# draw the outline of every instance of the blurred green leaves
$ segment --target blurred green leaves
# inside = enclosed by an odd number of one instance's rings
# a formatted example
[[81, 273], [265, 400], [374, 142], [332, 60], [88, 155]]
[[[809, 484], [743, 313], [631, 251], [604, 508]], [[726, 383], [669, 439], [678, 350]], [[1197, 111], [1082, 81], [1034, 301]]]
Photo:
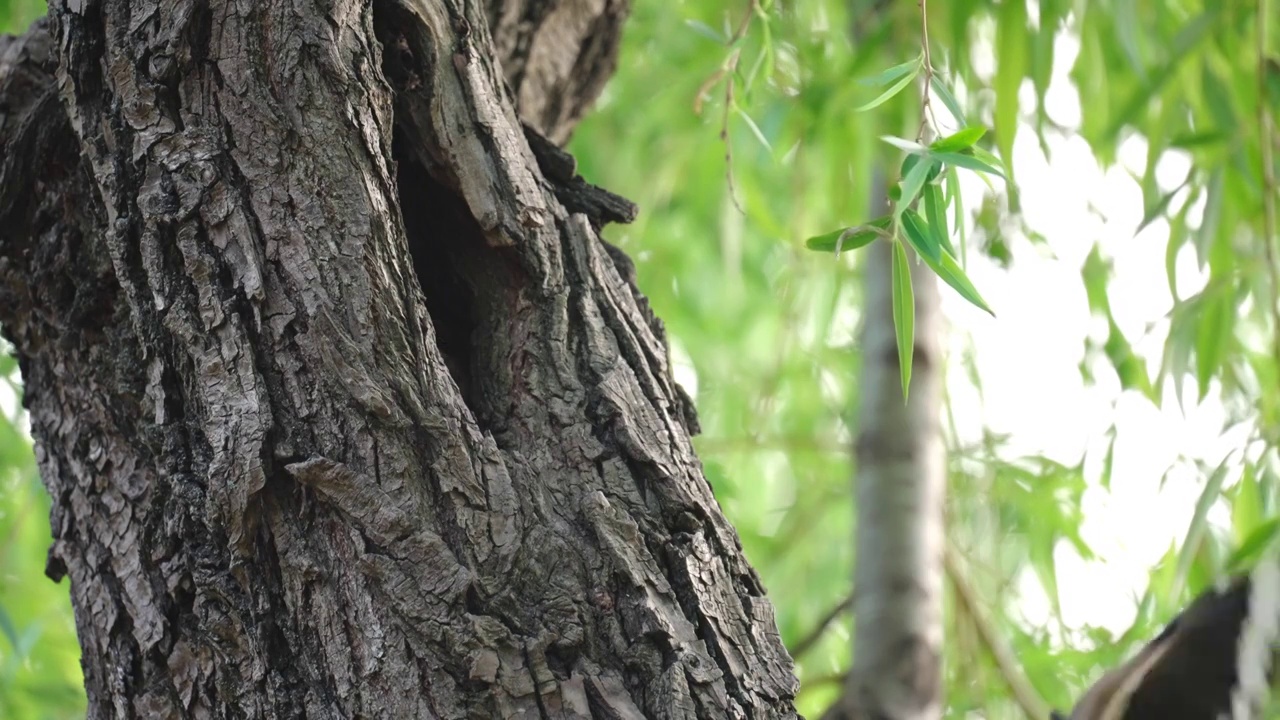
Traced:
[[[55, 585], [43, 575], [45, 554], [51, 542], [49, 523], [49, 499], [36, 474], [30, 443], [15, 425], [18, 418], [0, 414], [0, 718], [83, 718], [86, 703], [67, 582]], [[0, 342], [0, 366], [10, 367], [10, 372], [0, 378], [0, 384], [14, 380], [12, 358]]]
[[[87, 705], [67, 581], [55, 585], [44, 576], [45, 554], [52, 540], [49, 523], [50, 502], [36, 472], [32, 448], [21, 426], [25, 421], [15, 405], [21, 391], [16, 362], [7, 344], [0, 338], [0, 408], [15, 408], [15, 412], [0, 412], [0, 718], [43, 720], [84, 718]], [[46, 11], [44, 0], [0, 0], [0, 32], [19, 33]]]

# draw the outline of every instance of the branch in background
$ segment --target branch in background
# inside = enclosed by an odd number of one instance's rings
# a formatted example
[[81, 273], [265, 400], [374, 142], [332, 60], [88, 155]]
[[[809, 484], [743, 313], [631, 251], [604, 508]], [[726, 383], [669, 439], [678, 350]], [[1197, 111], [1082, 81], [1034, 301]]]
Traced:
[[976, 591], [961, 571], [959, 558], [955, 550], [948, 544], [944, 553], [944, 566], [955, 591], [955, 598], [960, 610], [970, 618], [982, 643], [990, 653], [1014, 699], [1029, 718], [1047, 718], [1051, 709], [1030, 684], [1008, 645], [993, 624], [980, 611], [980, 602]]
[[811, 632], [795, 644], [790, 650], [793, 659], [798, 659], [809, 651], [825, 634], [830, 625], [847, 612], [853, 604], [853, 592], [826, 613]]

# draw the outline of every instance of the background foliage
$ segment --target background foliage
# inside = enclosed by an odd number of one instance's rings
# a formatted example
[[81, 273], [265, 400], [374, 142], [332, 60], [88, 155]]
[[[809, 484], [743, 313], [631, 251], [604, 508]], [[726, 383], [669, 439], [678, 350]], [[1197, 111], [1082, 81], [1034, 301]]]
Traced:
[[[1280, 73], [1273, 57], [1280, 16], [1260, 3], [1205, 0], [952, 0], [927, 6], [931, 59], [971, 122], [991, 129], [979, 145], [1005, 160], [1012, 183], [965, 179], [955, 238], [968, 271], [1000, 317], [1073, 303], [1095, 319], [1089, 331], [1060, 345], [1086, 387], [1099, 388], [1109, 404], [1087, 450], [1067, 459], [1017, 441], [1017, 432], [987, 422], [984, 400], [1020, 382], [1026, 423], [1052, 418], [1060, 409], [1035, 402], [1050, 368], [1029, 367], [994, 381], [980, 370], [985, 359], [1022, 348], [975, 343], [980, 314], [959, 300], [947, 304], [953, 331], [948, 371], [950, 451], [949, 546], [957, 550], [948, 591], [947, 717], [1024, 717], [1013, 691], [1023, 681], [1043, 702], [1062, 708], [1100, 671], [1149, 638], [1187, 598], [1227, 570], [1248, 565], [1275, 533], [1280, 405], [1276, 297], [1274, 115], [1280, 108]], [[571, 143], [584, 177], [636, 200], [643, 210], [635, 225], [610, 228], [610, 238], [636, 257], [641, 284], [670, 331], [679, 378], [696, 397], [705, 433], [695, 441], [718, 497], [770, 591], [784, 638], [798, 657], [802, 712], [815, 717], [835, 696], [850, 659], [850, 623], [837, 612], [849, 597], [853, 556], [850, 421], [857, 400], [858, 252], [837, 258], [805, 249], [806, 238], [868, 221], [874, 167], [898, 168], [903, 155], [879, 136], [917, 137], [922, 106], [916, 84], [869, 111], [855, 112], [884, 90], [861, 82], [922, 52], [920, 5], [878, 0], [636, 0], [617, 76]], [[1140, 584], [1131, 626], [1117, 630], [1075, 621], [1062, 611], [1067, 599], [1099, 589], [1058, 584], [1064, 558], [1109, 559], [1085, 533], [1090, 493], [1120, 493], [1128, 479], [1111, 473], [1129, 428], [1116, 420], [1134, 402], [1168, 414], [1208, 402], [1223, 408], [1215, 433], [1226, 434], [1236, 452], [1209, 459], [1180, 452], [1138, 459], [1193, 490], [1181, 536]], [[74, 717], [85, 712], [67, 587], [43, 579], [49, 504], [35, 474], [24, 423], [4, 388], [18, 381], [13, 361], [0, 358], [0, 641], [0, 717]], [[1115, 219], [1083, 207], [1066, 233], [1036, 215], [1037, 197], [1065, 193], [1062, 177], [1039, 171], [1047, 156], [1132, 185], [1132, 227], [1117, 239]], [[1134, 247], [1163, 262], [1166, 302], [1138, 323], [1118, 276]], [[1071, 290], [1010, 298], [1001, 285], [1046, 257], [1075, 263]], [[0, 0], [0, 29], [18, 31], [44, 9], [32, 0]], [[942, 135], [959, 127], [938, 111]]]
[[[45, 556], [51, 541], [49, 522], [50, 501], [36, 470], [27, 424], [21, 413], [19, 371], [7, 344], [0, 339], [0, 717], [35, 720], [84, 717], [86, 704], [68, 582], [55, 585], [44, 576]], [[0, 0], [0, 32], [19, 33], [35, 18], [45, 13], [45, 0]]]

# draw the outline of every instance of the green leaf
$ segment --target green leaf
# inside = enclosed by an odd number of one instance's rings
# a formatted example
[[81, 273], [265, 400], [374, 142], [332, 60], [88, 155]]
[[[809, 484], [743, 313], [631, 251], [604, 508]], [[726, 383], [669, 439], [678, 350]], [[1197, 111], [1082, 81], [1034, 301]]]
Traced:
[[1198, 318], [1196, 336], [1196, 374], [1200, 401], [1206, 397], [1211, 379], [1222, 364], [1230, 337], [1236, 310], [1232, 295], [1225, 292], [1215, 292], [1207, 298]]
[[1241, 479], [1234, 489], [1231, 505], [1232, 529], [1238, 542], [1246, 542], [1263, 522], [1265, 515], [1262, 505], [1262, 498], [1252, 465], [1246, 462]]
[[941, 261], [942, 249], [930, 229], [916, 212], [912, 211], [902, 214], [902, 225], [906, 238], [916, 252], [927, 261], [932, 260], [931, 266]]
[[1028, 35], [1026, 3], [1021, 0], [1006, 0], [1001, 3], [997, 23], [997, 54], [998, 62], [994, 84], [996, 98], [994, 121], [996, 139], [1000, 154], [1006, 163], [1011, 163], [1013, 146], [1018, 124], [1019, 88], [1027, 73], [1028, 59]]
[[922, 189], [928, 177], [936, 169], [936, 163], [932, 160], [926, 160], [915, 164], [901, 183], [902, 188], [900, 198], [895, 202], [894, 213], [895, 218], [901, 215], [903, 210], [912, 204]]
[[914, 344], [914, 299], [909, 262], [902, 242], [893, 242], [894, 252], [892, 262], [892, 307], [899, 357], [901, 379], [904, 401], [908, 398], [912, 367]]
[[840, 252], [859, 249], [869, 244], [878, 237], [890, 238], [888, 229], [892, 222], [892, 216], [885, 216], [863, 225], [843, 229], [812, 237], [806, 240], [806, 247], [811, 250], [825, 252]]
[[4, 635], [8, 641], [13, 653], [20, 659], [22, 655], [19, 634], [16, 626], [13, 622], [11, 617], [3, 605], [0, 605], [0, 634]]
[[935, 240], [939, 246], [954, 257], [957, 253], [951, 243], [949, 230], [946, 221], [945, 205], [942, 190], [935, 184], [928, 184], [924, 191], [923, 198], [926, 218]]
[[958, 179], [958, 175], [953, 167], [946, 172], [946, 180], [947, 194], [951, 199], [954, 210], [955, 225], [960, 237], [960, 252], [958, 256], [962, 267], [967, 267], [967, 247], [965, 222], [965, 216], [960, 184]]
[[1180, 595], [1192, 566], [1193, 561], [1199, 551], [1204, 534], [1208, 528], [1208, 513], [1220, 496], [1227, 469], [1227, 461], [1235, 455], [1231, 452], [1219, 465], [1208, 479], [1199, 497], [1181, 549], [1178, 555], [1177, 569], [1170, 595], [1175, 597]]
[[1136, 27], [1138, 23], [1136, 9], [1132, 2], [1121, 2], [1111, 6], [1114, 14], [1115, 33], [1117, 37], [1118, 44], [1123, 51], [1135, 75], [1141, 80], [1145, 80], [1145, 65], [1138, 44]]
[[[918, 163], [923, 161], [924, 156], [911, 153], [909, 153], [904, 156], [900, 171], [900, 176], [905, 178], [916, 165]], [[942, 170], [942, 164], [934, 162], [932, 167], [926, 178], [926, 184], [931, 183], [938, 177]]]
[[931, 86], [933, 90], [938, 96], [955, 119], [962, 125], [968, 124], [962, 108], [947, 84], [943, 82], [939, 75], [935, 73], [931, 77]]
[[737, 113], [746, 123], [753, 134], [766, 150], [772, 153], [773, 149], [771, 145], [753, 119], [744, 111], [740, 108], [735, 106], [734, 109]]
[[[994, 317], [994, 313], [952, 256], [945, 252], [940, 254], [939, 260], [934, 261], [926, 255], [921, 256], [926, 263], [942, 280], [954, 288], [963, 297], [977, 307], [989, 313]], [[920, 225], [927, 225], [915, 211], [908, 209], [903, 212], [904, 222], [909, 213], [913, 222]]]
[[1191, 51], [1211, 30], [1222, 7], [1223, 3], [1207, 3], [1208, 7], [1193, 20], [1185, 25], [1174, 38], [1167, 59], [1156, 68], [1149, 81], [1142, 83], [1111, 120], [1101, 135], [1101, 140], [1109, 142], [1115, 139], [1123, 127], [1135, 123], [1139, 115], [1151, 106], [1151, 102], [1175, 74], [1184, 60], [1192, 55]]
[[1107, 315], [1109, 334], [1103, 350], [1119, 378], [1122, 390], [1138, 390], [1149, 398], [1153, 398], [1152, 386], [1147, 375], [1145, 361], [1134, 352], [1131, 344], [1121, 331], [1108, 308]]
[[951, 135], [935, 141], [928, 147], [935, 152], [958, 152], [973, 146], [987, 131], [985, 127], [979, 126], [966, 127]]
[[1221, 130], [1186, 133], [1175, 135], [1169, 140], [1169, 147], [1188, 150], [1218, 144], [1227, 140], [1229, 136]]
[[1111, 486], [1112, 473], [1114, 465], [1114, 453], [1117, 435], [1114, 423], [1109, 429], [1107, 433], [1108, 439], [1108, 448], [1104, 458], [1102, 474], [1101, 473], [1100, 485], [1105, 489], [1110, 490]]
[[1238, 127], [1238, 123], [1231, 94], [1227, 82], [1207, 63], [1202, 66], [1201, 88], [1205, 102], [1219, 130]]
[[721, 44], [727, 44], [727, 38], [717, 31], [706, 24], [700, 21], [692, 19], [686, 19], [685, 22], [688, 27], [698, 34]]
[[976, 157], [959, 153], [949, 152], [939, 152], [931, 154], [935, 159], [955, 166], [996, 175], [1004, 179], [1005, 175], [1000, 169], [980, 160]]
[[1188, 234], [1186, 224], [1186, 218], [1190, 209], [1193, 205], [1197, 195], [1193, 192], [1181, 209], [1169, 222], [1169, 236], [1166, 245], [1165, 261], [1166, 277], [1171, 296], [1177, 304], [1181, 299], [1177, 284], [1177, 255], [1188, 239]]
[[874, 109], [899, 93], [916, 78], [922, 66], [922, 57], [910, 63], [912, 67], [886, 90], [873, 100], [855, 109], [856, 113]]
[[894, 136], [884, 135], [880, 139], [907, 152], [919, 155], [925, 155], [929, 153], [929, 148], [916, 142]]
[[922, 53], [913, 59], [889, 68], [874, 77], [858, 79], [858, 84], [877, 86], [888, 84], [905, 76], [917, 74], [922, 68], [924, 58]]
[[1162, 195], [1159, 200], [1150, 207], [1146, 212], [1140, 224], [1136, 230], [1134, 235], [1138, 234], [1157, 218], [1162, 216], [1169, 205], [1173, 197], [1187, 185], [1187, 181], [1185, 181], [1173, 190]]
[[1226, 196], [1225, 187], [1225, 173], [1220, 166], [1214, 171], [1209, 180], [1206, 190], [1206, 200], [1200, 225], [1195, 236], [1195, 245], [1199, 267], [1203, 269], [1210, 259], [1217, 238], [1222, 217], [1224, 200]]
[[1003, 171], [1007, 170], [1005, 162], [1001, 159], [979, 146], [975, 145], [967, 149], [960, 154], [972, 157], [994, 167], [1000, 168]]
[[1254, 564], [1280, 533], [1280, 518], [1272, 518], [1258, 524], [1246, 537], [1239, 546], [1229, 557], [1226, 564], [1234, 572], [1240, 572]]

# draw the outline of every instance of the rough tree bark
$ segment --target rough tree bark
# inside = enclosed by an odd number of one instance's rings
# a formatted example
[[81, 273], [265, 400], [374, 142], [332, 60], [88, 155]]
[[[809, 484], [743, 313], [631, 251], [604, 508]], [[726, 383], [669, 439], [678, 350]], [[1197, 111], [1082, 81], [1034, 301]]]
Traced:
[[627, 0], [326, 0], [52, 0], [49, 19], [0, 44], [0, 325], [19, 355], [42, 477], [54, 500], [48, 575], [70, 578], [92, 717], [450, 718], [545, 717], [792, 718], [795, 680], [765, 593], [714, 499], [689, 442], [697, 420], [670, 373], [662, 327], [636, 288], [628, 259], [599, 240], [600, 224], [631, 219], [632, 205], [577, 178], [571, 158], [557, 148], [611, 73]]

